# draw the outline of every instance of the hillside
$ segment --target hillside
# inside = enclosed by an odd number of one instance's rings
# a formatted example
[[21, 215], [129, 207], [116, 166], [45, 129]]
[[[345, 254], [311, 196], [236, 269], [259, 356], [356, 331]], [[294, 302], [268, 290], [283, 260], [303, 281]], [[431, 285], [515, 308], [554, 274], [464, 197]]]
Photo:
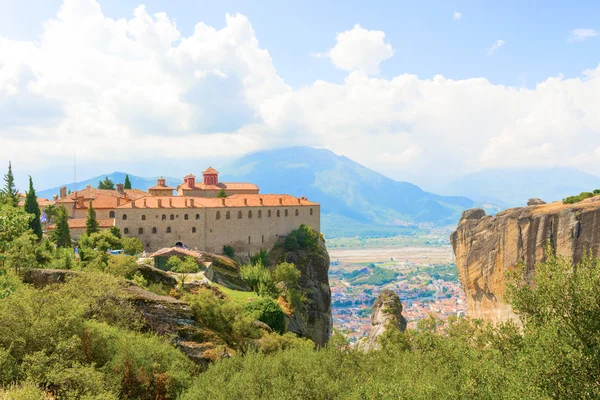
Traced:
[[486, 169], [467, 175], [450, 183], [443, 193], [460, 194], [471, 198], [479, 202], [490, 202], [497, 205], [510, 206], [523, 206], [529, 198], [537, 197], [549, 202], [562, 199], [568, 196], [585, 191], [590, 191], [600, 187], [600, 178], [573, 168], [561, 167], [551, 168], [508, 168]]
[[[111, 172], [113, 173], [100, 175], [77, 183], [65, 183], [68, 189], [73, 191], [75, 187], [80, 189], [90, 185], [93, 187], [97, 187], [99, 182], [107, 177], [115, 183], [123, 183], [127, 174], [124, 172]], [[146, 190], [151, 187], [156, 185], [157, 181], [157, 177], [141, 177], [130, 174], [129, 175], [130, 180], [134, 189]], [[37, 192], [38, 197], [47, 198], [51, 198], [54, 194], [58, 194], [61, 186], [45, 189]], [[165, 177], [168, 185], [175, 187], [183, 180], [169, 177]]]
[[346, 219], [366, 225], [374, 223], [392, 225], [404, 225], [408, 223], [428, 223], [445, 224], [456, 223], [463, 209], [473, 207], [473, 201], [464, 197], [441, 196], [424, 191], [414, 184], [395, 181], [363, 166], [346, 157], [337, 155], [328, 150], [305, 147], [288, 148], [257, 152], [242, 157], [222, 167], [221, 171], [223, 180], [242, 181], [249, 181], [257, 184], [263, 193], [287, 193], [298, 196], [306, 196], [322, 205], [322, 213], [335, 219]]

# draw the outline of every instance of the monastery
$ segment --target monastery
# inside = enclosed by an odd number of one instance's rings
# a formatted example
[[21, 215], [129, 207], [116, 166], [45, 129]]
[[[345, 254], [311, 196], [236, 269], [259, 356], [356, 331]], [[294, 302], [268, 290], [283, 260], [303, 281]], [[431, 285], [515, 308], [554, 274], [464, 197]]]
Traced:
[[[67, 195], [65, 186], [61, 188], [60, 195], [50, 201], [42, 199], [45, 203], [65, 207], [70, 213], [69, 225], [72, 237], [77, 240], [85, 231], [85, 224], [89, 205], [91, 200], [101, 230], [117, 226], [124, 237], [136, 237], [142, 241], [146, 251], [155, 251], [161, 248], [183, 245], [189, 248], [221, 254], [225, 245], [232, 246], [236, 252], [254, 254], [263, 249], [269, 250], [278, 240], [303, 224], [320, 232], [320, 205], [303, 197], [299, 198], [283, 194], [260, 194], [258, 186], [248, 183], [219, 182], [217, 170], [209, 168], [202, 173], [203, 178], [200, 184], [194, 175], [187, 175], [182, 183], [175, 188], [166, 185], [165, 179], [159, 178], [156, 186], [149, 188], [147, 192], [135, 189], [124, 189], [122, 184], [116, 184], [116, 190], [105, 190], [88, 187]], [[217, 197], [223, 191], [227, 197]], [[47, 229], [54, 229], [54, 225], [49, 225]]]

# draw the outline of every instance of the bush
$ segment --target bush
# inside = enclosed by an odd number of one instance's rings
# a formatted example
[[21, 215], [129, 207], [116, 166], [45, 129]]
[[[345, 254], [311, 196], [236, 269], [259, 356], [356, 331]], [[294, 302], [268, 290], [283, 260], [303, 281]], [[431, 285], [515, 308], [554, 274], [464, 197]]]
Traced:
[[286, 237], [283, 244], [284, 249], [288, 251], [296, 251], [302, 249], [307, 250], [315, 248], [318, 244], [321, 237], [320, 233], [314, 230], [310, 227], [306, 225], [302, 224], [299, 228], [293, 231], [289, 234]]
[[121, 239], [121, 246], [127, 255], [133, 256], [139, 254], [143, 253], [143, 243], [139, 239], [131, 237], [128, 237]]
[[245, 311], [251, 315], [256, 319], [266, 324], [278, 333], [283, 334], [285, 327], [285, 317], [283, 311], [279, 305], [275, 300], [268, 298], [258, 298], [245, 305]]
[[223, 248], [223, 254], [231, 258], [235, 257], [235, 253], [233, 247], [228, 245], [224, 245]]
[[277, 298], [279, 295], [279, 291], [276, 286], [270, 271], [261, 264], [254, 265], [250, 264], [240, 267], [240, 274], [241, 277], [257, 295]]
[[106, 272], [110, 274], [118, 277], [122, 277], [128, 279], [132, 279], [137, 270], [138, 267], [136, 258], [132, 256], [116, 255], [110, 255], [108, 258], [108, 264], [107, 262]]

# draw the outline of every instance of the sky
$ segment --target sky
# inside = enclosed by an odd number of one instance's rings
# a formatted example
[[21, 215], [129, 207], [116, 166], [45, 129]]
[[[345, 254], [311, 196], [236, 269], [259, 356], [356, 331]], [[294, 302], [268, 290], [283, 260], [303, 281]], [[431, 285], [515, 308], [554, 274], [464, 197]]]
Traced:
[[489, 167], [523, 167], [570, 166], [600, 176], [600, 26], [598, 2], [526, 1], [481, 2], [469, 1], [241, 1], [19, 0], [0, 0], [0, 151], [0, 167], [11, 160], [21, 186], [30, 173], [41, 189], [72, 180], [74, 154], [80, 179], [118, 170], [144, 176], [177, 176], [222, 164], [247, 152], [297, 145], [327, 148], [398, 180], [410, 181], [434, 189], [465, 174]]

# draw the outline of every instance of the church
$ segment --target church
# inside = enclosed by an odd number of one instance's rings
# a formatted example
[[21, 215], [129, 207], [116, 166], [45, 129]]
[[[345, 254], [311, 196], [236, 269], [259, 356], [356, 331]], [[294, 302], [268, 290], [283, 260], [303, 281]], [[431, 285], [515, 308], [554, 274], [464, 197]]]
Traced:
[[[116, 190], [106, 190], [89, 187], [67, 195], [65, 187], [61, 188], [60, 197], [56, 196], [51, 202], [59, 206], [65, 206], [70, 214], [69, 224], [72, 236], [75, 240], [85, 232], [85, 221], [91, 200], [101, 229], [118, 227], [124, 237], [135, 237], [141, 240], [146, 251], [155, 251], [161, 248], [183, 245], [188, 248], [217, 253], [221, 253], [224, 246], [232, 246], [236, 252], [254, 254], [263, 249], [269, 250], [278, 240], [303, 224], [320, 232], [320, 205], [303, 197], [296, 197], [285, 194], [261, 194], [256, 184], [235, 182], [219, 182], [219, 172], [211, 167], [202, 172], [201, 184], [192, 173], [184, 177], [182, 183], [175, 188], [166, 185], [166, 179], [159, 178], [156, 185], [145, 191], [134, 189], [124, 189], [122, 184], [117, 184]], [[54, 228], [51, 224], [48, 229]]]

